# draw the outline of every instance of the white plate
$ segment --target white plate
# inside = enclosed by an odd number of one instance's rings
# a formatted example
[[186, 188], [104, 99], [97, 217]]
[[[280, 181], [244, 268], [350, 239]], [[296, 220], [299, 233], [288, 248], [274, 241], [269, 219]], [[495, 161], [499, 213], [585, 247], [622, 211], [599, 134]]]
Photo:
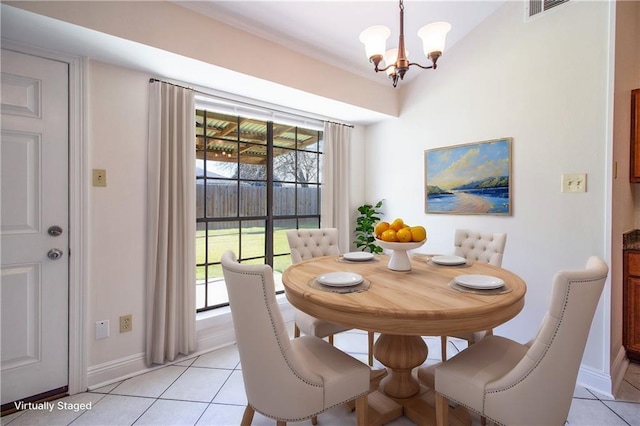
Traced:
[[501, 287], [504, 285], [504, 280], [495, 277], [484, 275], [472, 275], [461, 275], [454, 278], [454, 281], [458, 284], [465, 287], [476, 289], [493, 289]]
[[442, 255], [437, 256], [433, 256], [431, 259], [432, 262], [441, 265], [453, 266], [458, 265], [464, 264], [468, 261], [464, 257], [458, 256]]
[[368, 252], [356, 251], [358, 252], [353, 252], [345, 253], [343, 256], [344, 259], [351, 261], [366, 261], [371, 260], [374, 258], [374, 254], [369, 252]]
[[363, 281], [363, 277], [357, 274], [348, 272], [333, 272], [321, 275], [316, 278], [318, 282], [324, 285], [338, 287], [351, 286], [359, 284]]

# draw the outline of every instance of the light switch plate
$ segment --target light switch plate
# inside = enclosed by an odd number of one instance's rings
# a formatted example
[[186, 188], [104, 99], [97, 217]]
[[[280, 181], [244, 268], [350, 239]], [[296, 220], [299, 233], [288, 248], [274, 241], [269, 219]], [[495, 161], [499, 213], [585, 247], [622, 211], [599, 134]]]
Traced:
[[105, 187], [107, 186], [106, 181], [106, 169], [93, 169], [93, 186], [96, 187]]
[[577, 193], [582, 193], [586, 192], [586, 174], [582, 173], [574, 173], [570, 174], [562, 174], [562, 183], [561, 190], [562, 192]]

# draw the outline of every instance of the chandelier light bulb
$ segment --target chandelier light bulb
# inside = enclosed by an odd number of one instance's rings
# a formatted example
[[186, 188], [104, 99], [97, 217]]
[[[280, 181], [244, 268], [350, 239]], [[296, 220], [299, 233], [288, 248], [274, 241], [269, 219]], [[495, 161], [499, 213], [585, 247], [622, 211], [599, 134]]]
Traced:
[[386, 41], [390, 34], [390, 30], [386, 26], [371, 26], [360, 33], [359, 39], [365, 46], [365, 50], [368, 60], [376, 56], [382, 56], [386, 49]]
[[444, 51], [445, 45], [445, 40], [447, 33], [451, 30], [451, 25], [446, 22], [435, 22], [422, 27], [418, 32], [418, 36], [423, 40], [423, 50], [426, 57], [431, 59], [433, 53], [438, 52], [438, 57]]

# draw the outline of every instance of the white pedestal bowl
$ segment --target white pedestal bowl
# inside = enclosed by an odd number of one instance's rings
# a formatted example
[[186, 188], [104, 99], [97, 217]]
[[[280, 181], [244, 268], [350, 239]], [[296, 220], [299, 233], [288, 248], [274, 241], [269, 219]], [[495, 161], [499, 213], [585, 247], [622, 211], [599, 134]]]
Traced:
[[386, 242], [379, 239], [375, 239], [377, 244], [384, 249], [392, 251], [388, 265], [388, 269], [395, 271], [411, 271], [411, 263], [407, 251], [421, 247], [426, 241], [426, 239], [419, 242]]

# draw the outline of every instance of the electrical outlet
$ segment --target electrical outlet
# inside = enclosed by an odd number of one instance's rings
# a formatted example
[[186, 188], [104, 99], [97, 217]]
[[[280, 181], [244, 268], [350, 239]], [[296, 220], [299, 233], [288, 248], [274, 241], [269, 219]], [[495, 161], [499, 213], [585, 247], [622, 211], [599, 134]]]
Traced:
[[98, 321], [95, 323], [96, 333], [96, 340], [103, 339], [109, 337], [109, 320], [100, 320], [102, 321]]
[[562, 183], [561, 192], [582, 193], [586, 192], [586, 174], [562, 174]]
[[105, 187], [107, 186], [106, 181], [106, 169], [93, 169], [93, 186], [98, 187]]
[[129, 314], [127, 315], [119, 316], [120, 332], [121, 333], [132, 331], [132, 316], [133, 315]]

